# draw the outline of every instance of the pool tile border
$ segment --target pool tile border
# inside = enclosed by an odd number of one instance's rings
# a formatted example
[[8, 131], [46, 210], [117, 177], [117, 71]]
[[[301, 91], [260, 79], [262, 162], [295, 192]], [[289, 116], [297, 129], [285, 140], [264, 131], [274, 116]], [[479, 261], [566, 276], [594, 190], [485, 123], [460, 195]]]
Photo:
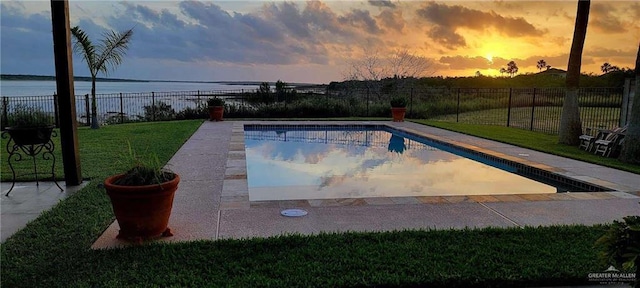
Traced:
[[307, 128], [346, 127], [361, 128], [383, 127], [418, 137], [423, 137], [443, 145], [457, 149], [461, 149], [468, 153], [504, 164], [515, 166], [519, 169], [540, 176], [566, 180], [572, 185], [591, 189], [594, 185], [602, 190], [614, 190], [616, 184], [596, 179], [591, 180], [598, 184], [587, 182], [591, 179], [580, 179], [570, 178], [563, 169], [504, 154], [488, 149], [426, 133], [409, 128], [382, 122], [364, 122], [360, 124], [333, 121], [296, 123], [286, 122], [271, 122], [267, 125], [263, 122], [249, 121], [236, 121], [233, 125], [224, 179], [220, 206], [221, 210], [261, 208], [292, 208], [345, 206], [386, 205], [411, 204], [415, 205], [434, 204], [446, 204], [466, 202], [477, 203], [508, 202], [543, 201], [597, 200], [621, 198], [640, 198], [640, 191], [629, 193], [613, 191], [545, 194], [512, 194], [490, 195], [449, 196], [379, 197], [296, 200], [249, 201], [244, 136], [245, 126], [252, 127], [256, 126], [276, 128], [288, 127]]
[[408, 128], [402, 128], [384, 125], [392, 130], [398, 131], [416, 137], [425, 138], [440, 145], [463, 151], [477, 157], [489, 160], [496, 163], [508, 165], [516, 168], [519, 172], [530, 175], [540, 177], [576, 187], [588, 192], [613, 191], [614, 189], [593, 183], [569, 177], [561, 174], [567, 172], [566, 170], [559, 168], [508, 155], [502, 153], [456, 141], [449, 140], [435, 135], [431, 135]]

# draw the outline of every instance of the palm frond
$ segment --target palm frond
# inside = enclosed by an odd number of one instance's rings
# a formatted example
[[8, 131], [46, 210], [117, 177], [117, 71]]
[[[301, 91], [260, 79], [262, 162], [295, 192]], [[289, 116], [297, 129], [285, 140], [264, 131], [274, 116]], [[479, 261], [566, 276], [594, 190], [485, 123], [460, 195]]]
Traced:
[[72, 35], [75, 41], [73, 49], [75, 53], [82, 55], [92, 75], [96, 73], [98, 69], [96, 69], [95, 64], [96, 53], [95, 52], [95, 47], [91, 41], [86, 33], [77, 26], [76, 26], [71, 29]]
[[100, 52], [96, 60], [96, 66], [97, 70], [102, 72], [106, 75], [109, 71], [109, 69], [114, 68], [120, 64], [121, 64], [123, 56], [125, 55], [128, 48], [128, 44], [134, 30], [130, 29], [121, 33], [117, 33], [113, 31], [107, 32], [99, 48]]

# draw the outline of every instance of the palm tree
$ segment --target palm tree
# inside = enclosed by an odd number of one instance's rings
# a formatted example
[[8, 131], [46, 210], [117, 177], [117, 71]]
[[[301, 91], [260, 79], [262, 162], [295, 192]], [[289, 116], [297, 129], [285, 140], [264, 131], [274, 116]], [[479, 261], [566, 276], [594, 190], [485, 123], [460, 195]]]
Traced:
[[547, 64], [545, 60], [542, 59], [537, 62], [537, 67], [540, 71], [547, 66]]
[[501, 76], [508, 71], [503, 67], [501, 67], [499, 71], [501, 74]]
[[586, 36], [590, 5], [590, 0], [578, 0], [577, 14], [575, 23], [573, 39], [569, 57], [568, 68], [566, 74], [566, 94], [563, 103], [559, 133], [559, 143], [570, 145], [577, 145], [579, 142], [579, 137], [582, 132], [582, 124], [580, 119], [580, 115], [578, 103], [578, 93], [582, 54]]
[[517, 73], [519, 69], [514, 61], [510, 61], [507, 65], [507, 69], [506, 70], [510, 75], [512, 77]]
[[553, 66], [550, 65], [546, 65], [546, 70], [548, 70]]
[[129, 42], [133, 33], [132, 29], [119, 33], [112, 31], [105, 33], [105, 37], [99, 45], [94, 45], [85, 32], [77, 26], [70, 29], [75, 41], [74, 47], [74, 51], [82, 56], [87, 64], [92, 80], [92, 86], [91, 91], [92, 99], [91, 103], [92, 107], [91, 126], [92, 129], [98, 129], [99, 125], [97, 119], [97, 107], [95, 91], [96, 91], [96, 79], [99, 71], [107, 75], [109, 70], [113, 69], [121, 63], [128, 47]]
[[601, 71], [605, 74], [609, 72], [610, 70], [611, 72], [612, 66], [610, 63], [606, 62], [601, 66]]
[[[619, 159], [626, 162], [640, 164], [640, 101], [634, 101], [632, 105], [631, 112], [628, 124], [628, 128], [625, 137], [621, 153]], [[640, 44], [639, 42], [635, 68], [635, 94], [636, 100], [640, 92]]]

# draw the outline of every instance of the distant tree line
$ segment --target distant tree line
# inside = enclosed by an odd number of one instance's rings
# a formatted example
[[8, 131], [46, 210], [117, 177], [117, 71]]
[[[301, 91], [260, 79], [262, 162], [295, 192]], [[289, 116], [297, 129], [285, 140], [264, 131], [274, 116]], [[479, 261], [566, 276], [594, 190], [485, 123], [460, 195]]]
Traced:
[[257, 90], [255, 94], [250, 95], [247, 99], [250, 103], [255, 103], [270, 104], [280, 102], [290, 103], [294, 101], [298, 98], [297, 91], [294, 89], [287, 83], [279, 80], [275, 84], [275, 90], [272, 90], [269, 82], [262, 82]]
[[[403, 79], [405, 86], [420, 89], [427, 87], [474, 88], [530, 88], [537, 87], [541, 88], [550, 87], [565, 87], [565, 78], [554, 75], [542, 73], [535, 74], [522, 74], [511, 77], [491, 77], [482, 75], [459, 77], [445, 77], [439, 76], [435, 77], [413, 78], [409, 78]], [[634, 75], [634, 70], [620, 69], [603, 75], [585, 74], [580, 74], [580, 87], [622, 87], [626, 79], [633, 79]], [[365, 81], [350, 80], [339, 82], [331, 82], [328, 87], [331, 90], [342, 90], [350, 88], [355, 88], [366, 89]], [[389, 87], [397, 83], [397, 80], [392, 78], [379, 79], [379, 86], [383, 87]]]
[[[21, 74], [0, 74], [0, 80], [12, 80], [16, 81], [20, 80], [39, 81], [55, 81], [56, 77], [54, 76], [37, 75]], [[97, 77], [95, 81], [102, 82], [151, 82], [148, 80], [121, 79], [119, 78], [103, 78]], [[81, 81], [88, 82], [92, 81], [92, 77], [78, 76], [74, 76], [74, 81]]]

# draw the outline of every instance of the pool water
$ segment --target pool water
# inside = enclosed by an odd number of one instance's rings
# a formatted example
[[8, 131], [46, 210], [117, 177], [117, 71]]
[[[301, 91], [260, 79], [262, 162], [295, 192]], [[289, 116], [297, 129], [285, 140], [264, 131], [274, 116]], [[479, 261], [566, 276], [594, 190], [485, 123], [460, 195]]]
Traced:
[[249, 201], [378, 197], [435, 196], [557, 193], [560, 189], [516, 174], [515, 169], [502, 164], [489, 165], [429, 146], [427, 140], [414, 139], [396, 131], [379, 127], [361, 127], [357, 129], [340, 127], [311, 127], [261, 128], [257, 127], [245, 127], [245, 145], [249, 194]]

